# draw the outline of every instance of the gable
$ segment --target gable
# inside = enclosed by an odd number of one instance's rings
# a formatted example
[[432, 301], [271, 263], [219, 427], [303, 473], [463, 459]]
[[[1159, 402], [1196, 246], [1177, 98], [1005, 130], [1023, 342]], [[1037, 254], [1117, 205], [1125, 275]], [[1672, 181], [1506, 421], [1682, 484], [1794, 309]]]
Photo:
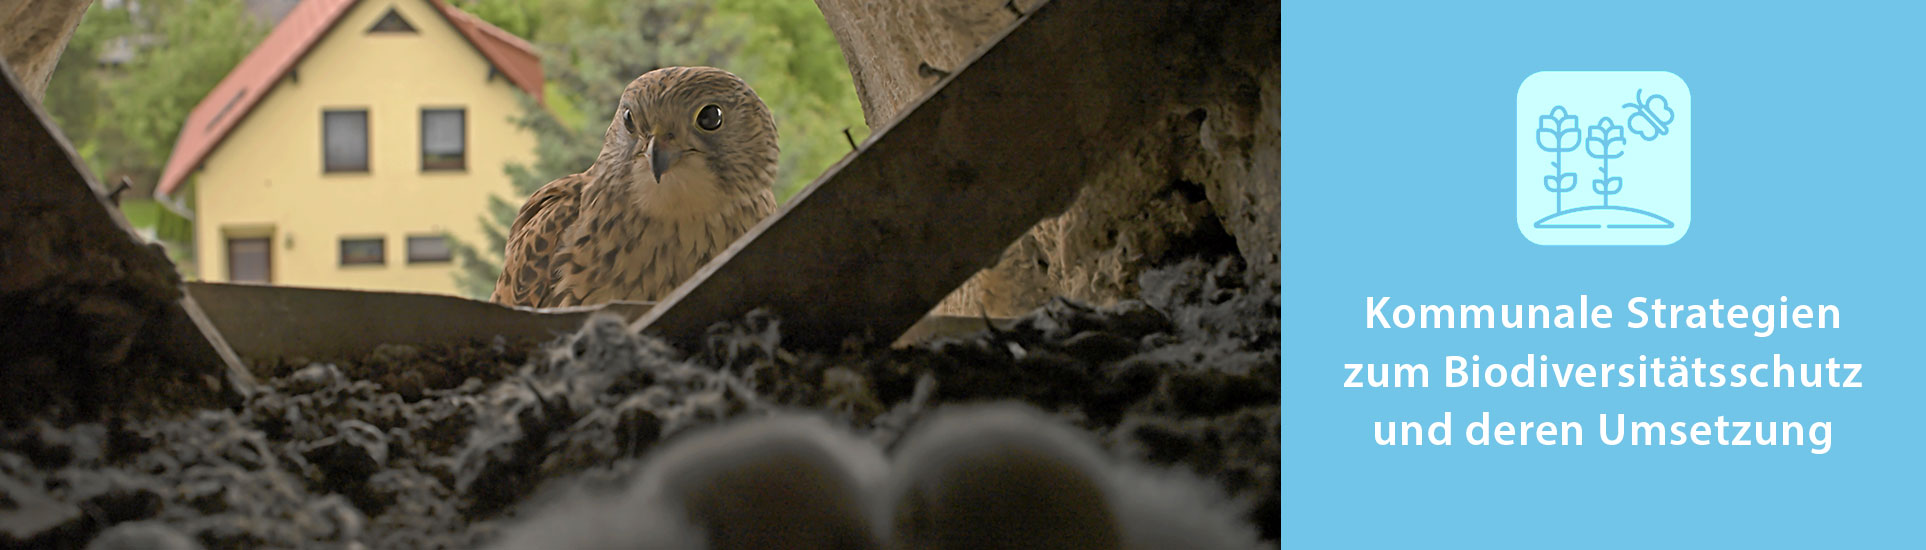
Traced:
[[[488, 81], [489, 70], [496, 65], [461, 34], [452, 23], [441, 17], [429, 0], [361, 0], [342, 19], [319, 40], [294, 67], [300, 76], [295, 85], [306, 86], [320, 82], [348, 80], [362, 81], [362, 86], [405, 85], [423, 76], [441, 79], [458, 79], [467, 85], [479, 86]], [[406, 25], [409, 31], [377, 31], [377, 27], [396, 24]]]
[[[418, 32], [426, 25], [439, 24], [467, 43], [466, 47], [453, 48], [480, 55], [484, 63], [537, 101], [542, 101], [542, 77], [539, 59], [531, 45], [447, 4], [444, 0], [303, 0], [189, 113], [156, 188], [160, 195], [172, 194], [251, 112], [268, 95], [275, 92], [288, 77], [304, 78], [299, 67], [322, 42], [337, 40], [344, 34], [367, 38], [364, 31], [389, 12], [368, 10], [398, 10]], [[357, 21], [351, 25], [340, 25], [352, 15]], [[334, 32], [352, 28], [348, 33]]]
[[417, 33], [417, 29], [392, 7], [368, 29], [368, 33], [399, 33], [412, 34]]

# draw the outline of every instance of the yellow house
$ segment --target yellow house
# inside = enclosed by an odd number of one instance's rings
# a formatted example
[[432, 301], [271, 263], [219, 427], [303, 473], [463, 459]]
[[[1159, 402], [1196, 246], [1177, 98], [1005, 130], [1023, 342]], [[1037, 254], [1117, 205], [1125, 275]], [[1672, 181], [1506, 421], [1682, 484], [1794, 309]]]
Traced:
[[156, 191], [192, 208], [197, 272], [203, 280], [447, 293], [456, 291], [446, 234], [477, 244], [483, 240], [479, 221], [490, 195], [515, 196], [502, 166], [509, 161], [532, 162], [535, 139], [510, 121], [522, 111], [519, 95], [540, 99], [543, 74], [530, 44], [438, 0], [304, 0], [200, 102], [187, 118]]

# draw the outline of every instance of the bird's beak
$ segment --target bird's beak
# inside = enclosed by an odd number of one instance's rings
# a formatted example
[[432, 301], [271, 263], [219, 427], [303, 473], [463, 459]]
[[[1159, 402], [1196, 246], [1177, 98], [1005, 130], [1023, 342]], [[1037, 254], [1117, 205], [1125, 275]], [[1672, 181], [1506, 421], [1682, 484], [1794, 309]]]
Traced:
[[658, 184], [662, 181], [662, 176], [679, 157], [681, 153], [674, 147], [665, 147], [652, 137], [649, 144], [651, 170]]

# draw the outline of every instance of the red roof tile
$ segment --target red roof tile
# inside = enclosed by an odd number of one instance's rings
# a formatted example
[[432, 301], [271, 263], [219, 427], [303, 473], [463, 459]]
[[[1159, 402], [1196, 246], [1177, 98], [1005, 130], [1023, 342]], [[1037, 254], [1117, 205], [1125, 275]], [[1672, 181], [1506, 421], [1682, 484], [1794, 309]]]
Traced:
[[539, 101], [543, 99], [543, 75], [540, 61], [533, 46], [524, 40], [448, 4], [443, 0], [430, 0], [466, 38], [492, 62], [498, 70], [512, 82]]
[[[334, 26], [359, 0], [301, 0], [275, 28], [214, 87], [187, 116], [157, 187], [157, 192], [163, 195], [172, 194], [254, 107]], [[542, 100], [543, 77], [539, 57], [529, 43], [447, 4], [444, 0], [428, 0], [504, 77], [537, 100]]]

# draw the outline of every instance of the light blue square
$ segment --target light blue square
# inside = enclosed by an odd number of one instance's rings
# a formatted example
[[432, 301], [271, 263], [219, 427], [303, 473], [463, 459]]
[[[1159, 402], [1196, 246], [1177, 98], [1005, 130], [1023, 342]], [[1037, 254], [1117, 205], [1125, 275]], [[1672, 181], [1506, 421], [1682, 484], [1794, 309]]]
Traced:
[[1666, 71], [1545, 71], [1532, 74], [1520, 85], [1517, 97], [1517, 225], [1526, 238], [1540, 245], [1667, 245], [1678, 241], [1691, 226], [1691, 97], [1684, 80]]

